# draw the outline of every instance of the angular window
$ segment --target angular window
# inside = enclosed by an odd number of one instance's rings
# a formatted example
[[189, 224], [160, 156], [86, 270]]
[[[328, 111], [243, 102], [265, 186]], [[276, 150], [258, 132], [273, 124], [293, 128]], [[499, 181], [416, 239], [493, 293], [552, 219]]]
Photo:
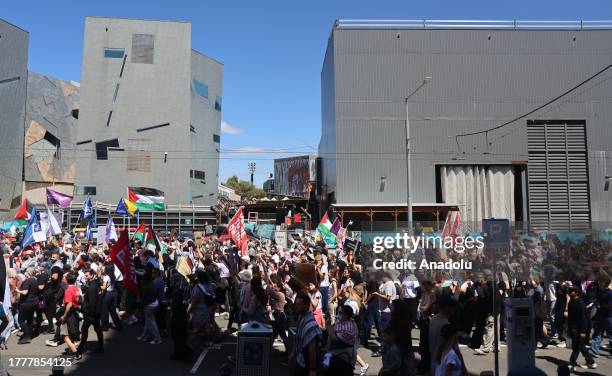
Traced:
[[48, 141], [55, 149], [54, 155], [53, 155], [55, 159], [60, 159], [60, 153], [61, 149], [60, 147], [61, 143], [59, 139], [55, 136], [49, 132], [47, 131], [44, 136], [44, 140]]
[[117, 97], [119, 89], [119, 83], [117, 83], [116, 86], [113, 97], [113, 102], [116, 102]]
[[120, 48], [105, 48], [104, 51], [104, 57], [107, 58], [118, 58], [120, 59], [124, 57], [124, 53], [125, 53], [124, 49]]
[[215, 102], [215, 110], [220, 111], [222, 110], [222, 97], [217, 96]]
[[190, 170], [190, 177], [193, 179], [201, 180], [205, 180], [205, 171], [193, 170], [194, 169]]
[[214, 134], [213, 137], [213, 141], [216, 143], [220, 143], [220, 135]]
[[119, 144], [118, 139], [112, 139], [110, 140], [103, 141], [99, 142], [96, 142], [96, 159], [99, 160], [108, 160], [108, 148], [118, 148]]
[[208, 86], [204, 84], [199, 81], [194, 79], [193, 82], [194, 87], [194, 91], [199, 95], [203, 97], [208, 98]]
[[75, 188], [75, 195], [88, 195], [92, 196], [96, 195], [96, 186], [90, 186], [76, 185]]
[[153, 64], [154, 60], [154, 35], [148, 34], [132, 34], [132, 41], [131, 62], [136, 63]]
[[194, 126], [192, 125], [190, 125], [190, 130], [192, 133], [196, 133], [196, 130]]

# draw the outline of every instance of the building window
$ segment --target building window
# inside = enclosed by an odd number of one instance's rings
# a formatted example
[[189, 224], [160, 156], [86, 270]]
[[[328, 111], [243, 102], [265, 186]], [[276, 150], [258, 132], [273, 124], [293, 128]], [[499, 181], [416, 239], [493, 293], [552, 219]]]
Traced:
[[116, 86], [113, 97], [113, 102], [116, 102], [117, 97], [119, 88], [119, 83], [117, 83]]
[[151, 172], [151, 157], [150, 153], [151, 147], [151, 139], [129, 139], [128, 142], [127, 171]]
[[220, 143], [220, 135], [217, 134], [213, 134], [213, 141], [216, 143]]
[[153, 64], [154, 60], [154, 35], [150, 34], [132, 34], [132, 41], [131, 62], [136, 63]]
[[122, 48], [105, 48], [104, 51], [104, 57], [107, 58], [118, 58], [120, 59], [124, 57], [124, 49]]
[[196, 133], [196, 130], [194, 126], [192, 125], [190, 125], [190, 130], [192, 133]]
[[199, 81], [194, 79], [193, 82], [195, 93], [203, 97], [208, 98], [208, 86], [204, 84]]
[[217, 96], [215, 102], [215, 110], [220, 111], [222, 110], [222, 97]]
[[190, 170], [190, 178], [200, 180], [205, 180], [205, 171], [193, 170], [194, 169]]
[[99, 160], [108, 160], [108, 148], [119, 148], [119, 144], [118, 139], [112, 139], [110, 140], [103, 141], [99, 142], [96, 142], [96, 159]]
[[96, 194], [96, 186], [90, 186], [76, 185], [75, 188], [75, 195], [86, 195], [95, 196]]

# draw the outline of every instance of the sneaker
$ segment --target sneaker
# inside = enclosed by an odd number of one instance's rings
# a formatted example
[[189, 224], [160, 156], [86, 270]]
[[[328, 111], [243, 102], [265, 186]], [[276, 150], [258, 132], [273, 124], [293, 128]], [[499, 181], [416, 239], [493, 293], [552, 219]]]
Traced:
[[147, 337], [145, 336], [140, 336], [136, 338], [138, 340], [136, 341], [144, 342], [148, 341]]
[[11, 334], [14, 334], [19, 332], [22, 330], [19, 328], [15, 328], [11, 330]]
[[556, 344], [556, 347], [561, 348], [566, 348], [566, 346], [567, 346], [565, 342], [560, 342]]
[[31, 343], [31, 339], [27, 338], [21, 338], [17, 343], [20, 345], [24, 344], [28, 344]]
[[82, 355], [79, 353], [75, 353], [77, 354], [70, 354], [73, 355], [74, 361], [78, 361], [82, 359]]
[[591, 364], [587, 364], [587, 368], [590, 369], [595, 369], [597, 368], [597, 364], [595, 363], [589, 363]]
[[365, 376], [368, 369], [369, 369], [370, 365], [368, 364], [364, 365], [366, 366], [360, 368], [360, 372], [359, 375], [361, 376]]
[[157, 345], [162, 343], [162, 341], [160, 340], [152, 340], [148, 343], [152, 345]]
[[371, 357], [376, 358], [376, 357], [380, 357], [382, 355], [377, 351], [372, 351], [371, 356]]
[[486, 355], [486, 352], [479, 348], [474, 350], [474, 355]]
[[45, 342], [46, 346], [53, 347], [57, 347], [59, 346], [59, 342], [58, 342], [51, 340], [46, 340]]

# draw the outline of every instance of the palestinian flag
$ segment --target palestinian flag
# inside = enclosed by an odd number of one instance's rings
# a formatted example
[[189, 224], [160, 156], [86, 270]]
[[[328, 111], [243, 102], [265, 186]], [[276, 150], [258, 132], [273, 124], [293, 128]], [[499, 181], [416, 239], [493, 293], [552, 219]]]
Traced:
[[146, 237], [145, 244], [145, 248], [147, 249], [154, 248], [156, 254], [163, 253], [168, 253], [167, 248], [163, 246], [156, 234], [152, 228], [153, 227], [149, 227], [148, 230]]
[[324, 239], [335, 239], [336, 237], [334, 233], [332, 232], [332, 228], [333, 226], [331, 221], [330, 221], [326, 212], [321, 219], [320, 223], [317, 228], [319, 235]]
[[144, 243], [146, 228], [145, 223], [141, 222], [138, 227], [136, 231], [133, 235], [133, 239], [139, 240]]
[[127, 187], [128, 195], [128, 200], [136, 205], [140, 211], [161, 211], [165, 210], [164, 199], [164, 192], [156, 189], [143, 187]]
[[26, 199], [24, 199], [21, 204], [14, 218], [16, 220], [29, 220], [30, 218], [30, 214], [34, 206]]

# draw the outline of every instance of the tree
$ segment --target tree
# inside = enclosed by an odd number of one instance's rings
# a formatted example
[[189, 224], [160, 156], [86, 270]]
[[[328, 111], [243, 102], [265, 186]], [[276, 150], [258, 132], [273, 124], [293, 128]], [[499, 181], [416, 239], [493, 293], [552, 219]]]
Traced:
[[237, 179], [239, 178], [235, 175], [227, 179], [224, 185], [234, 190], [236, 194], [240, 195], [242, 199], [247, 200], [258, 198], [262, 198], [266, 196], [266, 193], [261, 189], [256, 187], [248, 181], [241, 180]]

